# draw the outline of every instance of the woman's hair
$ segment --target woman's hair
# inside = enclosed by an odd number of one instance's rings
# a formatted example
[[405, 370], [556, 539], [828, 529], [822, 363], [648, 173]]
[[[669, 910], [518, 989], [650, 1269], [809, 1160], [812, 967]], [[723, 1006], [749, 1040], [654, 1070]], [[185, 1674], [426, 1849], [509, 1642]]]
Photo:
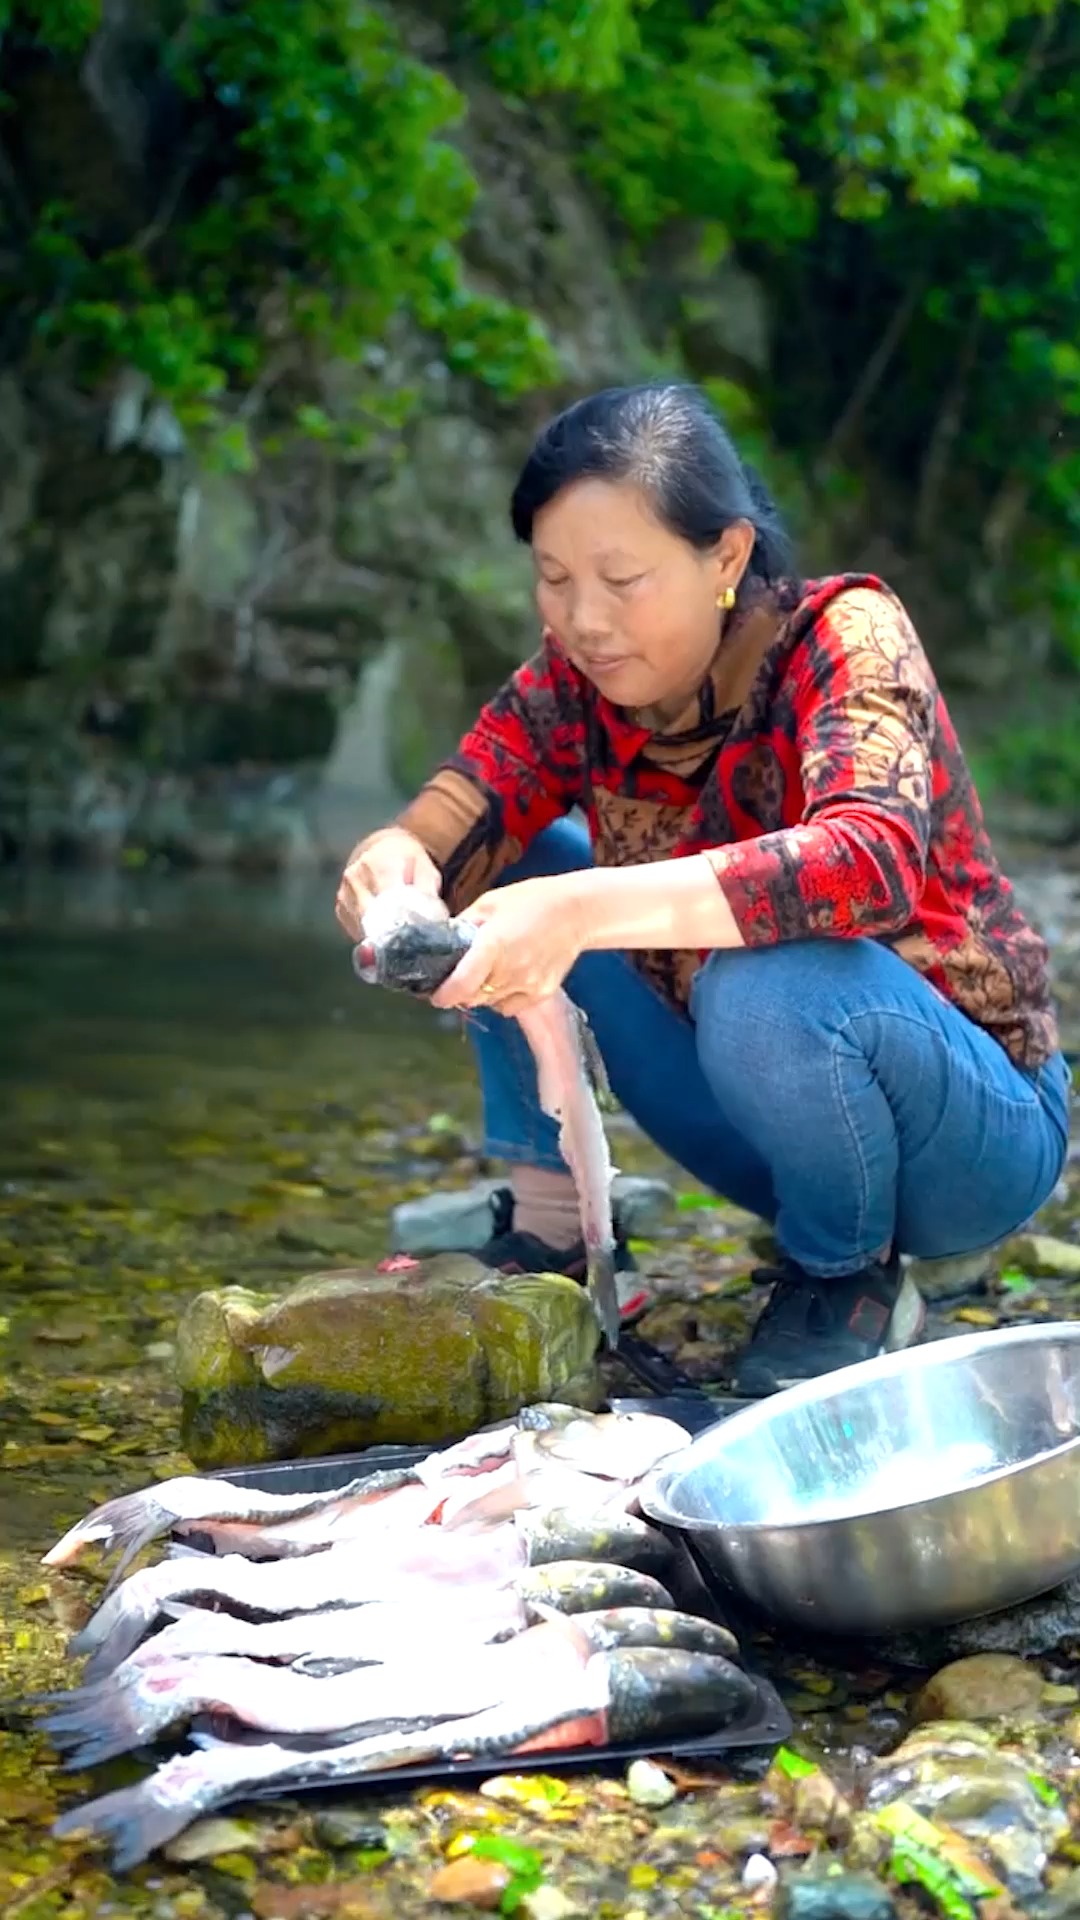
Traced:
[[769, 585], [794, 575], [794, 553], [777, 507], [763, 481], [740, 456], [704, 393], [690, 385], [671, 382], [605, 389], [578, 402], [555, 417], [539, 434], [519, 476], [511, 501], [511, 521], [518, 540], [531, 542], [535, 517], [564, 487], [586, 477], [632, 482], [643, 492], [661, 523], [699, 549], [711, 548], [729, 525], [741, 519], [753, 525], [756, 537], [748, 572]]

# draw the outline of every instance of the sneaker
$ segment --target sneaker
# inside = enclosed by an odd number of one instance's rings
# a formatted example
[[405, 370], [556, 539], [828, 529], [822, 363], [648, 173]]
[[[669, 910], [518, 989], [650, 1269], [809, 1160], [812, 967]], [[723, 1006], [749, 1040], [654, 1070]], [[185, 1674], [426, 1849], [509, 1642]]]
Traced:
[[873, 1263], [857, 1273], [826, 1280], [810, 1276], [788, 1259], [768, 1276], [774, 1278], [773, 1290], [755, 1325], [749, 1344], [734, 1365], [731, 1384], [735, 1394], [762, 1398], [784, 1388], [917, 1343], [925, 1321], [925, 1306], [913, 1282], [903, 1274], [896, 1254], [886, 1264]]
[[[513, 1222], [513, 1195], [508, 1187], [492, 1193], [493, 1234], [474, 1256], [485, 1265], [506, 1273], [556, 1272], [565, 1274], [584, 1285], [586, 1277], [587, 1257], [584, 1241], [580, 1240], [567, 1249], [554, 1249], [534, 1235], [514, 1230]], [[626, 1327], [639, 1319], [651, 1303], [649, 1295], [637, 1276], [636, 1263], [622, 1235], [617, 1230], [615, 1252], [616, 1281], [621, 1323]]]

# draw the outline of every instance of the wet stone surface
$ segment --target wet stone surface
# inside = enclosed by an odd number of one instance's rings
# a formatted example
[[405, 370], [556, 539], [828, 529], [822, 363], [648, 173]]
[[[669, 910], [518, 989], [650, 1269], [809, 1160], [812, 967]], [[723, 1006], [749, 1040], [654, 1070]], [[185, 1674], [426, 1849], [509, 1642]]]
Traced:
[[[184, 1470], [173, 1370], [177, 1319], [199, 1291], [231, 1284], [273, 1290], [321, 1268], [368, 1263], [386, 1252], [393, 1208], [498, 1175], [477, 1157], [478, 1105], [461, 1034], [420, 1007], [359, 989], [333, 930], [312, 933], [254, 888], [188, 915], [177, 892], [162, 912], [121, 896], [90, 926], [70, 910], [25, 921], [17, 897], [0, 898], [4, 958], [0, 999], [0, 1914], [26, 1920], [134, 1914], [161, 1920], [271, 1920], [318, 1914], [379, 1920], [442, 1912], [516, 1911], [529, 1920], [643, 1920], [778, 1913], [792, 1920], [884, 1920], [927, 1913], [995, 1920], [1023, 1912], [1045, 1920], [1080, 1910], [1080, 1580], [1028, 1608], [910, 1645], [812, 1649], [763, 1637], [756, 1650], [792, 1707], [796, 1731], [781, 1754], [726, 1766], [492, 1777], [473, 1788], [295, 1799], [229, 1808], [120, 1881], [91, 1849], [49, 1835], [57, 1810], [140, 1774], [140, 1762], [117, 1762], [91, 1779], [62, 1774], [24, 1707], [29, 1693], [68, 1681], [63, 1644], [92, 1608], [100, 1572], [46, 1573], [38, 1556], [95, 1502]], [[698, 1194], [616, 1115], [612, 1147], [625, 1172], [668, 1179], [677, 1199], [635, 1242], [657, 1299], [641, 1330], [697, 1378], [716, 1378], [762, 1301], [749, 1272], [767, 1250], [757, 1223]], [[1080, 1173], [1074, 1160], [1062, 1190], [1029, 1234], [975, 1272], [938, 1276], [930, 1334], [1080, 1314]], [[1051, 897], [1072, 1042], [1080, 1036], [1080, 916], [1072, 878], [1056, 874]], [[950, 1663], [984, 1653], [1014, 1656], [941, 1672]]]

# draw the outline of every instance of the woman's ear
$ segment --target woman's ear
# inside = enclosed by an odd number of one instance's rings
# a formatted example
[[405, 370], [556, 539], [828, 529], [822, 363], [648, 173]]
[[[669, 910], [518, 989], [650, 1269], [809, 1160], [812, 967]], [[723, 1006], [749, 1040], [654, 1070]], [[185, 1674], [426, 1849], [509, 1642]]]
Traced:
[[724, 530], [714, 550], [716, 565], [718, 592], [723, 592], [728, 586], [737, 589], [749, 565], [756, 536], [752, 523], [741, 519], [734, 522]]

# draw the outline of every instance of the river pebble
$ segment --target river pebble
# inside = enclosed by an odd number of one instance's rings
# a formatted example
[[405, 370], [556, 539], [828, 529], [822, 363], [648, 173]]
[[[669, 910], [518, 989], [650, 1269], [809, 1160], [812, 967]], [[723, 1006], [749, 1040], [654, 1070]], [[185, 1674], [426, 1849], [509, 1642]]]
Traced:
[[1044, 1691], [1044, 1676], [1034, 1664], [1012, 1654], [987, 1652], [960, 1659], [937, 1672], [920, 1692], [915, 1703], [915, 1716], [918, 1721], [996, 1720], [1025, 1714], [1039, 1706]]
[[889, 1892], [869, 1875], [847, 1873], [842, 1871], [827, 1873], [804, 1870], [785, 1876], [781, 1883], [773, 1909], [775, 1920], [896, 1920], [897, 1910]]
[[645, 1758], [633, 1761], [627, 1771], [626, 1782], [630, 1797], [635, 1803], [644, 1807], [658, 1808], [668, 1805], [677, 1797], [677, 1786], [658, 1764]]

